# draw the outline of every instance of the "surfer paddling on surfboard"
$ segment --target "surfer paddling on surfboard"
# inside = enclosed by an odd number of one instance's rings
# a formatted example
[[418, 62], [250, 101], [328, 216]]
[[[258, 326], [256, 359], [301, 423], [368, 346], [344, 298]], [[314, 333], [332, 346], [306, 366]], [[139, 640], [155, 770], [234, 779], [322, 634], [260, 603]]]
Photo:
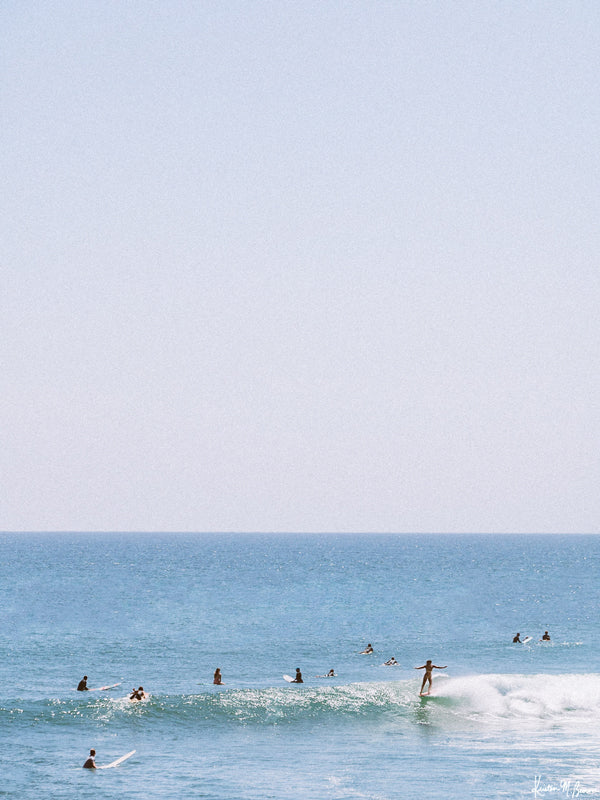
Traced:
[[371, 643], [368, 643], [366, 647], [363, 651], [360, 652], [360, 654], [372, 654], [374, 651], [372, 646]]
[[[424, 675], [420, 691], [420, 696], [430, 693], [432, 685], [432, 669], [446, 669], [448, 666], [441, 666], [433, 665], [431, 660], [427, 660], [426, 664], [419, 667], [415, 667], [414, 669], [425, 669], [425, 675]], [[428, 681], [429, 687], [427, 692], [422, 691]]]

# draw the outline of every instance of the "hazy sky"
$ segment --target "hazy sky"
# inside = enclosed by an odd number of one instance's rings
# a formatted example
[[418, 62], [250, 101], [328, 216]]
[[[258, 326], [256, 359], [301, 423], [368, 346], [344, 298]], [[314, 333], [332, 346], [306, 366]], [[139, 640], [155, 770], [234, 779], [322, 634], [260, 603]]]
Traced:
[[0, 6], [1, 122], [1, 362], [0, 530], [600, 532], [600, 6], [599, 2], [422, 1], [318, 2], [4, 0]]

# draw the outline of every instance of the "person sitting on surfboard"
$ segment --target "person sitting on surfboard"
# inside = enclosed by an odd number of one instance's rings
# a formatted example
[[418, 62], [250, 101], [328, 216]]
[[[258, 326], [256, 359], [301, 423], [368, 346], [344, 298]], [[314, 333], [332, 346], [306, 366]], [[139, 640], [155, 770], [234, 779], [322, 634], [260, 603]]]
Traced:
[[[425, 674], [422, 683], [420, 691], [420, 695], [429, 694], [431, 690], [432, 684], [432, 671], [434, 668], [439, 669], [446, 669], [448, 666], [441, 666], [433, 665], [431, 660], [427, 660], [426, 664], [419, 667], [415, 667], [414, 669], [425, 669]], [[427, 681], [429, 684], [429, 688], [428, 692], [424, 693], [423, 690]]]
[[296, 674], [294, 679], [293, 682], [299, 683], [303, 683], [302, 675], [300, 669], [301, 668], [296, 668]]
[[89, 690], [87, 686], [87, 675], [85, 675], [81, 681], [79, 683], [77, 687], [77, 691], [85, 691]]
[[216, 668], [213, 678], [213, 684], [218, 685], [222, 685], [222, 678], [220, 668]]
[[372, 646], [369, 642], [366, 647], [360, 654], [371, 654], [374, 652]]
[[521, 643], [520, 635], [519, 631], [514, 637], [512, 641], [514, 642], [512, 643]]
[[96, 769], [95, 760], [96, 751], [94, 749], [90, 749], [90, 754], [83, 766], [84, 768], [95, 769]]
[[137, 690], [134, 688], [129, 698], [131, 700], [143, 700], [145, 696], [144, 690], [142, 686], [140, 686]]
[[550, 636], [547, 630], [545, 632], [540, 641], [550, 641]]

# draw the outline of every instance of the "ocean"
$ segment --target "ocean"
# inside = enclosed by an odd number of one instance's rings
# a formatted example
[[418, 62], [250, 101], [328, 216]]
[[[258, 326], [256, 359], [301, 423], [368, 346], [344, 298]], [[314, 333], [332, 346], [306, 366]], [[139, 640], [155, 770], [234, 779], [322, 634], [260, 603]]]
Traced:
[[[600, 645], [599, 641], [600, 537], [591, 535], [314, 535], [118, 534], [0, 534], [0, 798], [86, 798], [252, 800], [324, 800], [414, 798], [438, 800], [600, 796]], [[97, 751], [96, 764], [103, 765], [134, 749], [136, 754], [112, 770], [81, 769], [91, 747]], [[434, 670], [431, 698], [418, 697], [426, 659], [446, 670]], [[141, 684], [150, 696], [144, 703], [130, 703], [127, 693]], [[85, 674], [90, 688], [119, 683], [112, 689], [77, 693], [76, 686]], [[301, 668], [304, 684], [287, 684], [282, 678]], [[516, 632], [533, 637], [528, 644], [512, 643]], [[212, 684], [215, 668], [221, 668], [223, 686]], [[374, 654], [360, 654], [369, 642]], [[397, 667], [383, 664], [394, 655]], [[547, 629], [552, 641], [539, 641]], [[336, 677], [319, 678], [333, 668]]]

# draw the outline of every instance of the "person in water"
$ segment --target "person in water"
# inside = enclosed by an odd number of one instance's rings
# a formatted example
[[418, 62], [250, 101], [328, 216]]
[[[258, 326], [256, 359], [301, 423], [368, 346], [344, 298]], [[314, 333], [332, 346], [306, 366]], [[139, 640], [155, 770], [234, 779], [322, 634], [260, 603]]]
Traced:
[[395, 658], [395, 657], [392, 656], [390, 659], [385, 662], [384, 661], [384, 665], [398, 665], [398, 663]]
[[[415, 667], [414, 669], [425, 669], [425, 673], [423, 679], [420, 691], [420, 695], [429, 694], [431, 690], [432, 684], [432, 669], [446, 669], [448, 666], [441, 666], [433, 665], [431, 660], [427, 660], [426, 664], [419, 667]], [[423, 691], [427, 681], [429, 685], [429, 688], [427, 692]]]
[[131, 700], [143, 700], [145, 696], [144, 688], [141, 685], [137, 690], [134, 688], [129, 698]]
[[514, 642], [512, 643], [522, 643], [520, 637], [520, 633], [518, 632], [514, 637], [512, 641]]
[[551, 640], [548, 631], [545, 631], [543, 637], [542, 635], [542, 639], [539, 641], [549, 641]]
[[213, 684], [218, 685], [222, 685], [222, 678], [220, 668], [216, 668], [213, 678]]
[[369, 642], [366, 647], [360, 654], [371, 654], [374, 652], [372, 646]]
[[301, 668], [296, 668], [296, 674], [293, 682], [299, 683], [303, 683], [302, 675], [300, 669]]
[[95, 761], [95, 757], [96, 753], [95, 749], [91, 749], [89, 756], [82, 767], [86, 768], [91, 769], [96, 769]]
[[334, 669], [330, 669], [326, 676], [327, 677], [335, 677], [335, 674]]
[[84, 675], [83, 679], [80, 681], [77, 687], [77, 691], [87, 691], [89, 690], [87, 686], [87, 675]]

